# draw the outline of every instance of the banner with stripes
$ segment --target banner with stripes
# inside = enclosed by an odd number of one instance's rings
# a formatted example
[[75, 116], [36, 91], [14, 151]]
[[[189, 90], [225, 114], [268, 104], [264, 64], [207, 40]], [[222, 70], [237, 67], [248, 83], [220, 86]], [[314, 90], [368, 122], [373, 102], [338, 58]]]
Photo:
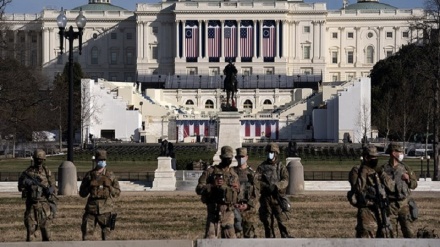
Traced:
[[242, 137], [256, 137], [254, 138], [264, 137], [276, 140], [277, 139], [279, 138], [279, 121], [275, 120], [242, 120], [241, 123], [241, 132], [245, 135]]
[[199, 55], [199, 33], [198, 22], [196, 21], [186, 21], [185, 30], [185, 47], [186, 57], [193, 58], [197, 58]]
[[236, 21], [231, 20], [227, 20], [226, 22], [225, 20], [224, 37], [224, 46], [225, 52], [224, 50], [224, 55], [226, 58], [237, 57], [237, 26]]
[[218, 21], [209, 21], [208, 24], [208, 57], [210, 57], [217, 58], [221, 56], [220, 50], [221, 48], [221, 31], [220, 22]]
[[243, 20], [245, 21], [241, 21], [240, 32], [240, 56], [243, 57], [249, 57], [247, 58], [253, 57], [253, 22], [249, 20]]
[[196, 135], [205, 136], [213, 136], [216, 134], [214, 133], [209, 133], [214, 129], [212, 125], [215, 125], [216, 123], [215, 121], [203, 120], [178, 120], [176, 121], [177, 131], [178, 141], [183, 141], [185, 137], [192, 136], [198, 136]]
[[267, 57], [271, 58], [275, 57], [276, 53], [276, 34], [275, 21], [271, 20], [267, 20], [263, 21], [263, 57]]

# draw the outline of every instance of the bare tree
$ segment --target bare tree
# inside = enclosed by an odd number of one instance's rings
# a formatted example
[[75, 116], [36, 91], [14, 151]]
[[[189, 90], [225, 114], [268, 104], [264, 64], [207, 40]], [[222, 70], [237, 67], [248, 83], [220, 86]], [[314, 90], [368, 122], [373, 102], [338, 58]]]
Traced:
[[362, 144], [364, 145], [368, 143], [368, 138], [371, 137], [371, 106], [370, 102], [367, 98], [363, 98], [361, 102], [360, 109], [358, 110], [358, 114], [356, 123], [358, 127], [358, 131], [360, 132], [358, 136], [362, 136]]
[[[99, 113], [101, 113], [104, 105], [99, 103], [99, 98], [95, 95], [91, 94], [88, 82], [88, 80], [82, 80], [81, 83], [81, 139], [81, 143], [87, 143], [83, 139], [87, 140], [89, 132], [90, 124], [93, 120], [94, 123], [100, 124], [101, 120], [99, 117]], [[83, 133], [85, 129], [87, 133]]]

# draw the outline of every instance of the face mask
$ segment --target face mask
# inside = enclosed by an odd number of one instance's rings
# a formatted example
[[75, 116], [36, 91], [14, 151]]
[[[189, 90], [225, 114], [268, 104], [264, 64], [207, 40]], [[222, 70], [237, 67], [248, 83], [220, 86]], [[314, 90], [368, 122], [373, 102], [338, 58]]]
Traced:
[[378, 163], [378, 159], [371, 159], [369, 162], [370, 166], [372, 167], [376, 167]]
[[401, 162], [402, 162], [404, 158], [404, 154], [402, 153], [400, 153], [398, 157], [398, 161]]
[[101, 160], [97, 162], [97, 166], [102, 168], [105, 167], [106, 167], [106, 161], [105, 160]]
[[269, 160], [273, 160], [275, 155], [275, 153], [271, 152], [269, 153], [268, 154], [268, 158]]
[[222, 158], [221, 163], [223, 166], [228, 166], [232, 163], [232, 159], [223, 159]]
[[247, 158], [243, 157], [241, 157], [240, 162], [241, 166], [242, 165], [246, 164], [247, 160]]

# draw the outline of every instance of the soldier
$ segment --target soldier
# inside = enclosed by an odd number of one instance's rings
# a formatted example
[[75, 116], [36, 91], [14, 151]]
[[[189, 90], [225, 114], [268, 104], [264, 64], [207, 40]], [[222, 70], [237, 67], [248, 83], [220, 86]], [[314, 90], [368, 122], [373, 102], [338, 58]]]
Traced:
[[285, 195], [287, 186], [288, 186], [289, 176], [286, 166], [279, 160], [279, 156], [280, 152], [279, 147], [276, 143], [270, 143], [265, 148], [267, 159], [257, 167], [256, 178], [259, 184], [260, 200], [259, 217], [264, 226], [265, 234], [265, 238], [274, 238], [275, 236], [273, 225], [270, 224], [270, 220], [275, 217], [278, 223], [278, 227], [282, 238], [290, 238], [292, 237], [288, 232], [285, 223], [288, 219], [287, 214], [284, 214], [279, 202], [280, 196]]
[[378, 163], [378, 154], [377, 149], [374, 145], [370, 145], [363, 148], [362, 155], [363, 158], [362, 163], [359, 167], [354, 168], [350, 173], [350, 183], [352, 186], [353, 195], [348, 198], [351, 204], [358, 208], [357, 216], [356, 237], [361, 238], [392, 237], [392, 232], [389, 220], [389, 210], [387, 197], [384, 183], [388, 187], [393, 187], [394, 181], [385, 173], [377, 173], [376, 171]]
[[238, 202], [235, 206], [236, 220], [235, 229], [238, 237], [241, 235], [240, 231], [243, 231], [242, 237], [247, 238], [256, 238], [256, 226], [257, 222], [256, 220], [256, 216], [258, 205], [258, 191], [256, 188], [255, 172], [247, 163], [248, 159], [247, 148], [238, 148], [236, 158], [238, 162], [238, 166], [234, 167], [234, 170], [237, 174], [239, 178], [240, 184], [240, 193], [238, 196]]
[[38, 228], [40, 229], [43, 241], [51, 241], [51, 236], [49, 227], [53, 218], [55, 218], [56, 212], [56, 204], [54, 200], [56, 189], [55, 182], [50, 170], [44, 165], [46, 158], [46, 153], [41, 149], [36, 149], [33, 154], [33, 164], [24, 171], [21, 175], [18, 182], [18, 189], [22, 194], [23, 198], [26, 198], [26, 210], [24, 216], [24, 222], [27, 232], [26, 241], [32, 241]]
[[230, 166], [234, 157], [233, 150], [230, 146], [222, 146], [220, 157], [221, 161], [218, 165], [210, 166], [202, 174], [198, 181], [198, 185], [196, 187], [196, 193], [201, 196], [202, 202], [207, 205], [207, 218], [206, 223], [205, 238], [236, 238], [234, 227], [234, 205], [237, 204], [237, 198], [240, 187], [239, 184], [238, 176]]
[[413, 171], [406, 165], [402, 163], [404, 156], [404, 151], [402, 147], [396, 143], [390, 143], [388, 147], [387, 152], [390, 156], [388, 163], [382, 166], [383, 172], [387, 173], [389, 177], [395, 181], [395, 188], [387, 188], [387, 193], [390, 201], [391, 221], [395, 237], [398, 237], [398, 227], [399, 224], [404, 238], [414, 238], [415, 236], [412, 227], [412, 223], [417, 217], [416, 213], [412, 214], [411, 211], [416, 212], [417, 210], [414, 200], [410, 197], [411, 191], [417, 187], [417, 178]]
[[106, 240], [110, 239], [111, 230], [113, 230], [116, 219], [116, 215], [113, 211], [114, 198], [119, 197], [120, 193], [119, 183], [113, 172], [107, 170], [106, 165], [107, 152], [104, 150], [97, 150], [95, 156], [96, 165], [94, 169], [86, 173], [81, 184], [79, 193], [82, 198], [88, 197], [87, 203], [85, 207], [85, 212], [83, 216], [81, 228], [82, 232], [82, 240], [89, 240], [93, 235], [97, 223], [101, 228], [101, 236], [102, 240]]

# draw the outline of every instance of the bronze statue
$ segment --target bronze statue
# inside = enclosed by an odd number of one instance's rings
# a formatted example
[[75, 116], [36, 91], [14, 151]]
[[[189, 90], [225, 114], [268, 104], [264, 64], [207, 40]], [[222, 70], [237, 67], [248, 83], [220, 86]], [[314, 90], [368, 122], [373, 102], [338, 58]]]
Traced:
[[[224, 80], [224, 92], [225, 90], [227, 94], [226, 103], [226, 107], [232, 107], [230, 106], [236, 107], [234, 103], [234, 93], [238, 91], [237, 86], [238, 86], [238, 82], [236, 78], [237, 72], [238, 72], [235, 66], [230, 59], [228, 63], [225, 67], [223, 71], [224, 75], [226, 75], [225, 79]], [[231, 99], [231, 104], [230, 102]]]

